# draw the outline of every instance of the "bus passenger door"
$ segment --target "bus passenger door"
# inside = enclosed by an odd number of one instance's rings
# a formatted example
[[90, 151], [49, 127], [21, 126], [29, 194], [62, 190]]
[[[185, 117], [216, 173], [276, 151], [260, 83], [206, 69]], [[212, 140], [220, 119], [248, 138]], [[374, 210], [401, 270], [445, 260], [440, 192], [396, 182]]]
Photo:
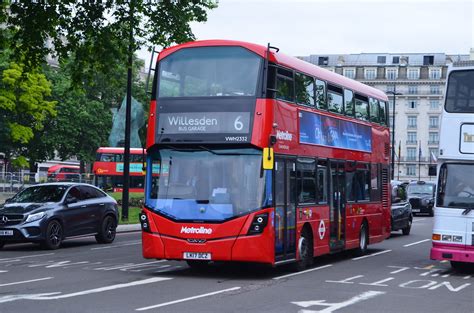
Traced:
[[274, 224], [275, 234], [275, 261], [277, 262], [295, 258], [296, 254], [296, 168], [296, 164], [294, 160], [280, 158], [276, 158], [274, 176], [275, 174], [274, 182], [275, 180], [274, 188], [275, 210]]
[[344, 162], [332, 161], [330, 163], [331, 174], [330, 177], [331, 196], [330, 203], [330, 247], [331, 251], [336, 251], [344, 249], [345, 245], [345, 227], [346, 215], [345, 211], [346, 199], [345, 186], [346, 186], [344, 166]]

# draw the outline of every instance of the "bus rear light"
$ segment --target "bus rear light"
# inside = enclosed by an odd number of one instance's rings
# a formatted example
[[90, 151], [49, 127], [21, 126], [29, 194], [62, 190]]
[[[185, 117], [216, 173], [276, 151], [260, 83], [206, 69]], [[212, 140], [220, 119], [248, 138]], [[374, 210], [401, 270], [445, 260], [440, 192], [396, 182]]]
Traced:
[[441, 235], [439, 234], [433, 234], [432, 236], [432, 240], [439, 241], [441, 240]]
[[262, 233], [268, 222], [268, 213], [262, 213], [264, 214], [259, 214], [255, 216], [249, 229], [248, 234], [249, 235], [258, 234]]
[[142, 231], [146, 232], [151, 233], [151, 232], [147, 215], [143, 212], [142, 211], [139, 215], [139, 217], [141, 225]]

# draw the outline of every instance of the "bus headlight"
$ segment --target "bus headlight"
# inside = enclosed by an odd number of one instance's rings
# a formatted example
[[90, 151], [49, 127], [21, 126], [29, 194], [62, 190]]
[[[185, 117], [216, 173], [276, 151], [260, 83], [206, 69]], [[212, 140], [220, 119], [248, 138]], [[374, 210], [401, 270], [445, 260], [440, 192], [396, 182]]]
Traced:
[[268, 222], [268, 213], [262, 213], [264, 214], [259, 214], [255, 216], [250, 226], [248, 233], [248, 235], [258, 234], [262, 233]]
[[139, 217], [141, 225], [142, 231], [146, 232], [151, 233], [150, 227], [147, 215], [142, 211], [139, 215]]
[[462, 243], [463, 239], [462, 236], [452, 236], [452, 241], [458, 243]]

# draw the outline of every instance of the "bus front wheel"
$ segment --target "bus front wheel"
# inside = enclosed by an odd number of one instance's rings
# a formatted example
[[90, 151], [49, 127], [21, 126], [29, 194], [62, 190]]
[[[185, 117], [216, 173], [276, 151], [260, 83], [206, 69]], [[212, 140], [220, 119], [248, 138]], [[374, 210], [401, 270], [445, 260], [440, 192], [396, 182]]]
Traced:
[[300, 259], [295, 263], [293, 265], [293, 271], [301, 271], [305, 269], [313, 264], [313, 238], [311, 232], [309, 228], [305, 227], [302, 232], [301, 236], [298, 242], [298, 251]]
[[361, 225], [359, 235], [359, 245], [356, 251], [356, 254], [360, 256], [365, 255], [367, 252], [367, 250], [369, 238], [368, 228], [366, 222], [364, 221]]

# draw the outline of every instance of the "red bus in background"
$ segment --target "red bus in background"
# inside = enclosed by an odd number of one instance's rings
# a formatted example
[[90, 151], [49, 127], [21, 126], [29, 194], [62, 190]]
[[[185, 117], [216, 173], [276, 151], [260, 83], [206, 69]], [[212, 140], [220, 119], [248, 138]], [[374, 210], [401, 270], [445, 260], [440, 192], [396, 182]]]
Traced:
[[[213, 261], [237, 261], [258, 262], [273, 265], [293, 263], [298, 271], [312, 264], [315, 256], [351, 249], [366, 253], [367, 245], [382, 241], [390, 235], [389, 149], [388, 100], [384, 92], [281, 53], [277, 49], [238, 41], [211, 40], [191, 42], [165, 49], [158, 56], [148, 123], [146, 184], [144, 209], [141, 215], [143, 257], [158, 259], [186, 260], [190, 266], [202, 267]], [[152, 168], [158, 170], [159, 176], [152, 175]]]
[[47, 180], [50, 181], [80, 181], [81, 176], [80, 175], [80, 166], [70, 165], [64, 165], [60, 164], [58, 165], [54, 165], [48, 168], [47, 173]]
[[[93, 165], [93, 171], [95, 178], [95, 185], [104, 190], [108, 191], [121, 192], [123, 187], [124, 153], [124, 148], [118, 147], [101, 147], [97, 149], [96, 159]], [[145, 150], [140, 148], [130, 148], [130, 192], [144, 192], [144, 176], [143, 169], [145, 154]]]

